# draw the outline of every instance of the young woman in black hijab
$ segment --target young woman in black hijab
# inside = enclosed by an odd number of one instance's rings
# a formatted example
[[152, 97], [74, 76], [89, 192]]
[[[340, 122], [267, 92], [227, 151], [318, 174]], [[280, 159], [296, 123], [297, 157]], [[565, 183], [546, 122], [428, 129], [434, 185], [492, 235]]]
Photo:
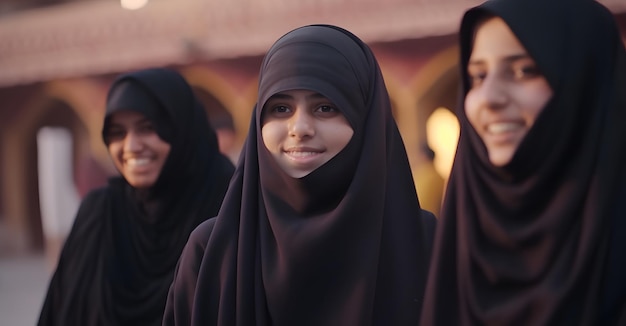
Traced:
[[418, 323], [435, 221], [434, 216], [420, 208], [403, 142], [391, 113], [390, 102], [378, 64], [369, 47], [348, 31], [333, 26], [315, 25], [298, 28], [286, 34], [271, 47], [262, 64], [259, 83], [258, 101], [253, 114], [248, 137], [232, 182], [219, 215], [199, 226], [192, 234], [182, 256], [168, 299], [163, 325], [413, 325]]
[[626, 260], [624, 254], [626, 238], [626, 54], [612, 14], [595, 0], [548, 1], [542, 0], [492, 0], [466, 12], [461, 25], [461, 67], [464, 104], [458, 114], [461, 124], [461, 134], [437, 233], [422, 319], [422, 325], [613, 325], [626, 323]]
[[88, 194], [82, 203], [51, 282], [38, 325], [80, 326], [91, 325], [160, 325], [169, 287], [173, 278], [176, 263], [191, 231], [203, 221], [217, 214], [234, 168], [228, 159], [218, 152], [217, 138], [209, 125], [204, 109], [194, 96], [191, 88], [179, 73], [164, 69], [149, 69], [122, 75], [112, 85], [108, 96], [102, 136], [114, 163], [122, 176], [109, 179], [109, 185]]

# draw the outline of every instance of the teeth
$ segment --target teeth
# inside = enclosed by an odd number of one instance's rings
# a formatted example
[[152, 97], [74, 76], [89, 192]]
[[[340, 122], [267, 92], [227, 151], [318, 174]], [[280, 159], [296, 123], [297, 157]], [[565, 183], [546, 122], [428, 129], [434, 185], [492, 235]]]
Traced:
[[487, 130], [488, 132], [497, 134], [498, 133], [503, 133], [516, 130], [520, 128], [520, 125], [517, 123], [492, 123], [487, 126]]
[[147, 164], [151, 161], [149, 159], [145, 158], [132, 158], [126, 160], [126, 163], [131, 166], [142, 166]]
[[306, 152], [292, 151], [287, 153], [289, 154], [289, 155], [297, 157], [302, 157], [311, 156], [317, 154], [316, 152]]

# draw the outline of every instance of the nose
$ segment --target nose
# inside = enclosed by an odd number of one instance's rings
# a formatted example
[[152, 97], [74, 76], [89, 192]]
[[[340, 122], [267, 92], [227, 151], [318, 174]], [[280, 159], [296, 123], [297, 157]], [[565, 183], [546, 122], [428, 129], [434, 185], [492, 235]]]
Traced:
[[487, 76], [483, 81], [481, 86], [480, 86], [477, 94], [482, 103], [481, 104], [488, 108], [497, 109], [504, 107], [506, 105], [508, 98], [506, 81], [500, 80], [496, 74], [492, 74]]
[[137, 152], [141, 150], [143, 146], [143, 142], [141, 141], [141, 137], [135, 132], [131, 130], [127, 132], [125, 137], [124, 140], [124, 151], [127, 152]]
[[294, 113], [289, 120], [289, 136], [298, 138], [303, 139], [301, 138], [311, 137], [315, 134], [314, 119], [304, 108], [300, 108], [296, 108]]

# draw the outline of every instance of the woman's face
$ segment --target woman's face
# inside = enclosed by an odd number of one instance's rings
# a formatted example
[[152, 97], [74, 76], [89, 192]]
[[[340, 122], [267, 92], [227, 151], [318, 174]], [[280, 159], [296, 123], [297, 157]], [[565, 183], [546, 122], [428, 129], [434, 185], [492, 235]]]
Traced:
[[309, 90], [291, 90], [275, 94], [267, 100], [263, 108], [262, 117], [262, 137], [266, 147], [283, 170], [290, 176], [294, 178], [304, 177], [337, 155], [349, 142], [354, 132], [344, 115], [331, 101], [320, 94]]
[[162, 140], [158, 135], [152, 121], [140, 113], [132, 111], [117, 111], [110, 116], [110, 123], [106, 135], [110, 155], [116, 167], [131, 186], [139, 189], [148, 188], [154, 185], [160, 174], [171, 148], [170, 144]]
[[492, 17], [477, 25], [472, 51], [468, 63], [467, 72], [471, 87], [465, 98], [465, 112], [469, 121], [483, 141], [487, 149], [490, 161], [496, 166], [503, 166], [510, 162], [516, 150], [553, 94], [551, 87], [533, 60], [505, 22], [500, 17]]

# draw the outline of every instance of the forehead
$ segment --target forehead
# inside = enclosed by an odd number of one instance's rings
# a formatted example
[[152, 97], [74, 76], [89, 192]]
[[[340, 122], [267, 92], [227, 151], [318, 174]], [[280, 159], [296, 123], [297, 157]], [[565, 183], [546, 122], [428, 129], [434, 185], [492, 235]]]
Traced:
[[490, 17], [477, 24], [474, 33], [474, 39], [471, 54], [471, 59], [486, 57], [494, 57], [518, 55], [528, 53], [517, 37], [501, 17]]
[[115, 112], [110, 115], [109, 120], [111, 124], [120, 125], [130, 125], [138, 123], [149, 122], [149, 120], [144, 114], [131, 110], [122, 110]]

